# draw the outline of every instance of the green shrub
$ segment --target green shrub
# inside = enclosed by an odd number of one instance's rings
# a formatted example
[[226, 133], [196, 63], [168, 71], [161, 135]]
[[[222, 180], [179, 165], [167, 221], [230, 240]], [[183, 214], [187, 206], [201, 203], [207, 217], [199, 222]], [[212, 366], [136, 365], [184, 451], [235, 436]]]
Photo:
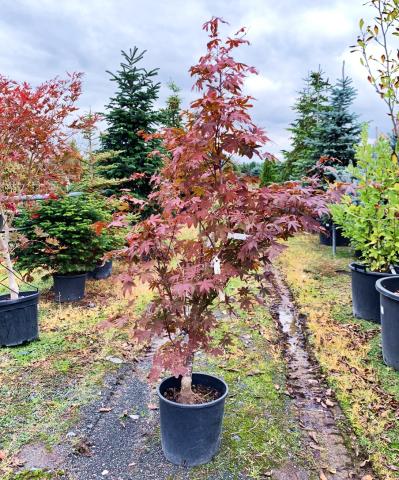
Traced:
[[393, 156], [389, 140], [381, 135], [373, 146], [368, 143], [368, 131], [364, 129], [362, 135], [362, 140], [356, 151], [357, 167], [349, 168], [357, 184], [357, 196], [344, 195], [341, 203], [330, 206], [334, 221], [342, 230], [344, 236], [350, 239], [352, 246], [361, 253], [361, 261], [373, 271], [389, 271], [391, 266], [399, 263], [399, 167], [397, 161]]
[[16, 225], [21, 230], [22, 238], [20, 245], [15, 251], [17, 268], [30, 271], [39, 267], [61, 274], [78, 273], [92, 270], [99, 262], [104, 254], [121, 246], [122, 242], [122, 234], [116, 229], [106, 228], [112, 217], [109, 205], [103, 198], [86, 194], [78, 197], [63, 197], [42, 202], [33, 210], [24, 210], [18, 218]]

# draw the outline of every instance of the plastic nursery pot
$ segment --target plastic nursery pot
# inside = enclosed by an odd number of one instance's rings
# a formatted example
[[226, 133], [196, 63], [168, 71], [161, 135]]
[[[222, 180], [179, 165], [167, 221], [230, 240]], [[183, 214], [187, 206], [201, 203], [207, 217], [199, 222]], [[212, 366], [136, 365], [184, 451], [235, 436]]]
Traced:
[[376, 281], [382, 278], [394, 276], [392, 275], [394, 274], [368, 271], [366, 266], [356, 263], [351, 263], [349, 266], [352, 272], [352, 297], [353, 313], [355, 317], [379, 323], [381, 322], [380, 313], [380, 300], [379, 295], [376, 289]]
[[165, 398], [163, 394], [169, 388], [180, 387], [180, 378], [170, 377], [162, 381], [157, 390], [160, 406], [161, 440], [163, 452], [167, 460], [176, 465], [193, 466], [199, 465], [209, 462], [217, 452], [220, 444], [221, 433], [225, 400], [228, 393], [228, 386], [222, 379], [209, 375], [195, 372], [192, 377], [193, 383], [213, 387], [222, 395], [217, 399], [207, 403], [191, 405], [175, 403]]
[[[332, 223], [328, 224], [323, 224], [327, 231], [326, 233], [321, 233], [319, 234], [320, 244], [328, 246], [332, 246], [333, 237], [332, 228]], [[348, 246], [350, 245], [350, 241], [342, 235], [340, 228], [336, 228], [336, 246], [339, 247], [343, 247]]]
[[87, 277], [89, 279], [99, 280], [106, 279], [110, 277], [112, 273], [112, 260], [109, 260], [104, 262], [104, 263], [97, 266], [90, 272], [88, 272]]
[[380, 297], [381, 324], [383, 357], [385, 364], [399, 371], [399, 294], [394, 293], [399, 291], [399, 276], [392, 276], [380, 279], [376, 283], [376, 289], [379, 293]]
[[30, 291], [26, 292], [21, 292], [18, 299], [11, 300], [9, 294], [0, 296], [0, 346], [16, 346], [38, 338], [38, 309], [39, 293], [36, 291]]
[[57, 274], [53, 274], [54, 286], [53, 291], [54, 289], [55, 300], [59, 302], [68, 302], [81, 300], [85, 294], [85, 288], [87, 273], [80, 273], [82, 274], [61, 275]]

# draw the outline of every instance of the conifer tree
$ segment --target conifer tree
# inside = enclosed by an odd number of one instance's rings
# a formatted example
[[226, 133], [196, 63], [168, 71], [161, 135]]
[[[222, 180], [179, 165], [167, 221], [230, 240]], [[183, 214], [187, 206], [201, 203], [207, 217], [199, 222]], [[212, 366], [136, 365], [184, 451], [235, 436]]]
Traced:
[[329, 80], [324, 78], [324, 73], [320, 68], [316, 71], [312, 71], [305, 80], [305, 88], [299, 92], [299, 96], [293, 108], [297, 114], [297, 118], [291, 123], [288, 130], [291, 134], [292, 149], [289, 151], [283, 151], [285, 162], [283, 172], [283, 178], [287, 180], [298, 179], [302, 178], [317, 161], [317, 154], [315, 151], [314, 138], [317, 134], [323, 113], [329, 109], [328, 104], [328, 93], [330, 89], [330, 85]]
[[167, 127], [181, 127], [181, 107], [182, 99], [179, 94], [181, 90], [174, 81], [170, 81], [167, 85], [170, 91], [171, 92], [166, 101], [166, 107], [160, 111], [160, 122]]
[[[156, 156], [147, 157], [149, 153], [156, 149], [156, 140], [145, 140], [140, 132], [153, 133], [159, 120], [159, 113], [154, 108], [154, 104], [158, 97], [160, 86], [155, 80], [159, 69], [148, 70], [139, 66], [146, 51], [139, 53], [138, 48], [134, 47], [127, 52], [122, 51], [123, 60], [120, 68], [116, 73], [108, 72], [111, 76], [111, 81], [115, 82], [117, 89], [106, 108], [105, 118], [108, 124], [108, 128], [101, 140], [102, 151], [111, 151], [118, 152], [117, 156], [108, 160], [110, 164], [103, 171], [104, 177], [112, 179], [124, 179], [118, 188], [128, 188], [139, 197], [146, 197], [151, 191], [150, 178], [160, 167], [160, 159]], [[133, 182], [130, 177], [135, 174], [137, 175]]]
[[273, 183], [278, 183], [281, 179], [281, 163], [277, 159], [273, 158], [265, 158], [260, 175], [260, 186], [262, 187], [267, 186]]
[[346, 166], [354, 162], [355, 154], [355, 144], [357, 144], [360, 138], [361, 126], [358, 120], [358, 115], [349, 111], [356, 96], [356, 89], [352, 86], [352, 82], [351, 78], [345, 75], [344, 65], [343, 64], [342, 74], [342, 78], [338, 79], [331, 91], [329, 103], [330, 108], [322, 112], [320, 124], [317, 132], [312, 143], [317, 161], [321, 157], [330, 157], [338, 159], [341, 166]]

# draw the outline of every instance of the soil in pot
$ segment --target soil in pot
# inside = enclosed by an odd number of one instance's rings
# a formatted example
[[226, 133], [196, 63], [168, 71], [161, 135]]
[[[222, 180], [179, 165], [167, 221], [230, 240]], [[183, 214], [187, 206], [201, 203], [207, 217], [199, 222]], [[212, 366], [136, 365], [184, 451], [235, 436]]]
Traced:
[[193, 373], [193, 391], [197, 393], [199, 397], [203, 395], [208, 396], [209, 401], [203, 403], [189, 404], [183, 404], [173, 401], [178, 394], [180, 386], [180, 379], [173, 377], [166, 378], [159, 386], [157, 391], [160, 403], [161, 439], [163, 451], [167, 460], [176, 465], [193, 466], [199, 465], [209, 462], [217, 452], [219, 447], [221, 434], [225, 400], [228, 392], [227, 384], [222, 380], [212, 375]]
[[39, 293], [36, 291], [29, 291], [27, 292], [21, 292], [18, 299], [12, 301], [9, 295], [0, 295], [0, 346], [16, 346], [34, 340], [38, 338], [38, 309]]
[[393, 274], [385, 272], [372, 272], [368, 270], [366, 266], [354, 262], [349, 265], [352, 273], [352, 297], [353, 313], [356, 318], [360, 318], [377, 323], [381, 323], [380, 312], [380, 301], [379, 294], [376, 289], [376, 281], [382, 278], [393, 276]]
[[54, 292], [55, 300], [59, 302], [65, 302], [76, 301], [80, 300], [84, 298], [85, 292], [85, 287], [87, 275], [86, 273], [81, 273], [77, 274], [63, 275], [55, 274], [53, 275], [54, 285]]
[[382, 343], [383, 357], [385, 364], [399, 371], [399, 276], [392, 276], [384, 278], [378, 280], [376, 284], [376, 289], [380, 296], [381, 323]]

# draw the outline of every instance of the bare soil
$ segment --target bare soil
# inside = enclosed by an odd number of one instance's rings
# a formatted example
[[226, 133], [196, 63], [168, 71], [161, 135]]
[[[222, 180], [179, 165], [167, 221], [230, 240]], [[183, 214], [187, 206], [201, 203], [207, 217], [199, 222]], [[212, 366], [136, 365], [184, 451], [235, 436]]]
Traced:
[[[214, 388], [207, 386], [194, 384], [192, 387], [193, 397], [191, 404], [199, 404], [208, 403], [220, 398], [221, 394]], [[176, 388], [170, 388], [165, 391], [163, 396], [168, 400], [173, 402], [180, 403], [180, 389]]]

